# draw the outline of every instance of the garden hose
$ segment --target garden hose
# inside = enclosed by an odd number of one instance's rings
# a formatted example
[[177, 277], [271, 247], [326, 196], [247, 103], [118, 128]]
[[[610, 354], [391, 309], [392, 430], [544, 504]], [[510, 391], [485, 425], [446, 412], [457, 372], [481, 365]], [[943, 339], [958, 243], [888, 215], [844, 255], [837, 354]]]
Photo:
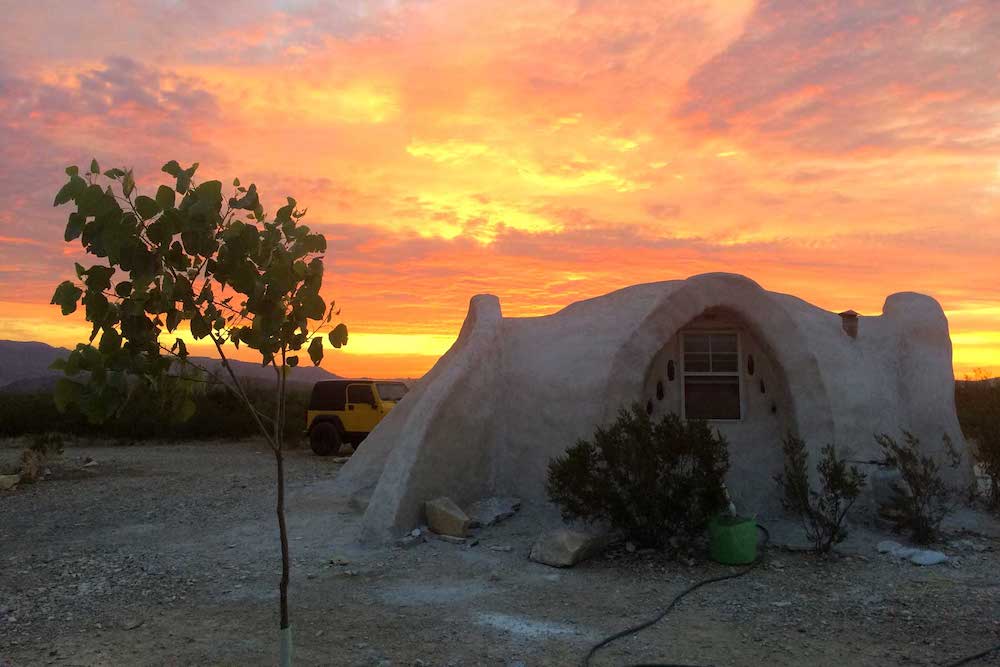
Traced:
[[[764, 539], [760, 547], [760, 552], [758, 556], [750, 565], [735, 573], [705, 579], [695, 583], [675, 596], [666, 608], [655, 616], [641, 623], [611, 635], [592, 646], [582, 661], [581, 666], [588, 667], [593, 656], [602, 648], [621, 638], [637, 633], [655, 624], [661, 620], [687, 595], [702, 587], [710, 584], [738, 578], [743, 576], [755, 568], [763, 561], [766, 546], [770, 540], [770, 534], [764, 526], [757, 524], [759, 530], [764, 533]], [[640, 663], [629, 667], [705, 667], [700, 666], [677, 663]]]
[[[757, 524], [759, 529], [764, 533], [764, 539], [760, 546], [760, 552], [757, 558], [747, 567], [736, 573], [701, 580], [676, 595], [665, 609], [650, 619], [609, 636], [592, 646], [581, 662], [581, 667], [589, 667], [591, 658], [602, 648], [621, 638], [637, 633], [655, 624], [667, 616], [672, 609], [687, 595], [702, 587], [710, 584], [738, 578], [750, 572], [763, 562], [766, 547], [770, 540], [770, 534], [764, 526]], [[960, 667], [974, 662], [986, 657], [995, 652], [1000, 652], [1000, 644], [981, 652], [961, 658], [957, 661], [947, 664], [946, 667]], [[636, 663], [627, 667], [712, 667], [705, 665], [695, 665], [680, 663]]]

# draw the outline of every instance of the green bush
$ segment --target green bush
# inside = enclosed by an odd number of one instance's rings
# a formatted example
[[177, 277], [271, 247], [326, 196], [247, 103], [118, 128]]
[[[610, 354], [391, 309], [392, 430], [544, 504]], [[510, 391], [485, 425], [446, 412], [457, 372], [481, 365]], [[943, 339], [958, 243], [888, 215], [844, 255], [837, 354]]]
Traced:
[[[4, 394], [0, 400], [0, 436], [12, 437], [53, 432], [85, 436], [127, 440], [176, 439], [235, 439], [259, 436], [256, 425], [247, 417], [245, 408], [236, 397], [221, 387], [214, 386], [192, 396], [197, 408], [188, 421], [178, 422], [173, 411], [155, 393], [136, 392], [117, 416], [101, 424], [92, 424], [81, 411], [73, 406], [62, 412], [57, 409], [50, 393], [23, 394]], [[304, 427], [309, 396], [308, 387], [290, 389], [286, 401], [285, 439], [290, 443], [296, 442]], [[247, 392], [265, 414], [274, 415], [274, 393], [267, 388], [248, 383]]]
[[597, 428], [592, 441], [580, 440], [563, 455], [551, 461], [548, 468], [547, 491], [550, 499], [559, 506], [564, 519], [582, 519], [592, 522], [605, 521], [639, 546], [665, 548], [673, 537], [687, 542], [703, 530], [709, 519], [727, 507], [724, 481], [729, 465], [727, 441], [701, 421], [684, 421], [672, 413], [655, 423], [640, 406], [634, 405], [630, 411], [622, 409], [613, 425]]
[[815, 550], [821, 553], [829, 552], [833, 545], [841, 542], [848, 535], [844, 524], [865, 483], [866, 475], [855, 466], [848, 466], [845, 460], [838, 455], [833, 445], [825, 445], [817, 468], [820, 484], [820, 491], [814, 491], [809, 483], [808, 456], [804, 440], [790, 435], [783, 440], [784, 472], [774, 477], [782, 492], [782, 504], [785, 510], [799, 516]]
[[[898, 470], [901, 481], [893, 483], [891, 498], [882, 512], [895, 523], [897, 530], [909, 532], [912, 539], [919, 544], [928, 544], [936, 541], [941, 522], [953, 509], [958, 490], [948, 485], [940, 476], [940, 465], [934, 457], [924, 454], [920, 440], [910, 432], [903, 431], [903, 442], [899, 443], [886, 434], [877, 435], [876, 439], [883, 452], [882, 466]], [[944, 449], [952, 468], [956, 468], [961, 462], [960, 455], [946, 434], [943, 438]]]
[[959, 419], [965, 436], [970, 442], [975, 457], [989, 480], [989, 487], [986, 496], [987, 503], [993, 510], [1000, 510], [1000, 380], [987, 380], [984, 373], [978, 372], [975, 378], [956, 383], [956, 403]]

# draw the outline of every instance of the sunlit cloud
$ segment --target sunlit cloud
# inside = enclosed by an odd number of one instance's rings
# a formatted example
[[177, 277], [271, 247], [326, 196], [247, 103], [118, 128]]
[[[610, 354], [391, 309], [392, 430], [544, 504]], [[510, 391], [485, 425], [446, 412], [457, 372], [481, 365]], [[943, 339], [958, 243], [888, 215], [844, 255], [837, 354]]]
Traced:
[[[175, 3], [120, 3], [98, 0], [81, 9], [37, 13], [30, 4], [13, 4], [0, 27], [0, 302], [0, 336], [72, 345], [90, 330], [47, 304], [54, 287], [82, 257], [78, 246], [61, 242], [67, 211], [50, 207], [67, 163], [134, 166], [143, 192], [155, 191], [164, 161], [201, 162], [201, 177], [258, 183], [270, 211], [289, 194], [310, 208], [305, 222], [330, 238], [326, 289], [352, 331], [349, 349], [326, 356], [324, 366], [345, 375], [420, 375], [454, 339], [473, 293], [496, 293], [509, 316], [537, 316], [627, 285], [720, 270], [746, 273], [769, 289], [796, 294], [824, 308], [878, 314], [888, 293], [912, 290], [940, 299], [952, 326], [956, 373], [983, 368], [1000, 375], [1000, 268], [996, 250], [1000, 245], [1000, 15], [989, 0], [905, 3], [845, 1], [818, 9], [794, 0], [542, 1], [458, 0], [275, 3], [253, 0], [237, 13], [223, 3], [192, 12]], [[162, 40], [162, 25], [175, 26], [172, 39]]]

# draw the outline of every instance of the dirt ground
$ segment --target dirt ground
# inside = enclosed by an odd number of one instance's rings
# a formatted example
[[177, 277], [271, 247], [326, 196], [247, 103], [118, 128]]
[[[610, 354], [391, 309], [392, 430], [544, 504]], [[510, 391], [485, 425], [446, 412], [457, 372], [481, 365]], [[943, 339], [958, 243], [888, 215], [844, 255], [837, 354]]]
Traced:
[[[276, 663], [278, 554], [273, 504], [273, 461], [260, 442], [70, 447], [47, 480], [0, 493], [0, 665], [267, 665]], [[291, 548], [294, 562], [290, 595], [297, 665], [575, 665], [597, 639], [651, 616], [681, 589], [699, 579], [733, 570], [709, 563], [685, 564], [619, 549], [565, 571], [527, 561], [529, 548], [550, 515], [528, 506], [517, 516], [481, 532], [477, 546], [461, 546], [435, 540], [410, 548], [361, 549], [354, 543], [359, 516], [329, 502], [329, 487], [342, 464], [305, 451], [291, 452], [288, 463]], [[886, 537], [858, 530], [839, 556], [827, 559], [771, 547], [765, 565], [739, 579], [703, 588], [684, 600], [664, 621], [599, 653], [594, 665], [666, 662], [700, 665], [938, 665], [1000, 642], [1000, 529], [984, 515], [967, 513], [942, 549], [952, 557], [949, 564], [921, 568], [876, 552], [874, 543]], [[98, 464], [80, 467], [87, 456]]]

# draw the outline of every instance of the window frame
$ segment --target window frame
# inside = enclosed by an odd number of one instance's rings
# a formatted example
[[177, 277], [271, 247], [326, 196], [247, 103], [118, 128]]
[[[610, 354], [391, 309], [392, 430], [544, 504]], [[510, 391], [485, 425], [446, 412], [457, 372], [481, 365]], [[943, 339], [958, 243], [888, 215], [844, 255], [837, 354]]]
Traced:
[[[687, 415], [687, 403], [686, 398], [688, 377], [735, 377], [738, 391], [739, 417], [734, 419], [708, 419], [704, 421], [728, 423], [738, 423], [743, 421], [746, 413], [745, 398], [745, 393], [742, 388], [743, 378], [743, 350], [741, 332], [735, 329], [692, 329], [680, 331], [680, 386], [681, 412], [685, 420], [690, 419]], [[686, 347], [688, 335], [710, 336], [715, 335], [733, 335], [736, 339], [736, 370], [723, 372], [703, 371], [688, 371], [686, 361]], [[711, 347], [709, 353], [709, 366], [711, 369]]]

